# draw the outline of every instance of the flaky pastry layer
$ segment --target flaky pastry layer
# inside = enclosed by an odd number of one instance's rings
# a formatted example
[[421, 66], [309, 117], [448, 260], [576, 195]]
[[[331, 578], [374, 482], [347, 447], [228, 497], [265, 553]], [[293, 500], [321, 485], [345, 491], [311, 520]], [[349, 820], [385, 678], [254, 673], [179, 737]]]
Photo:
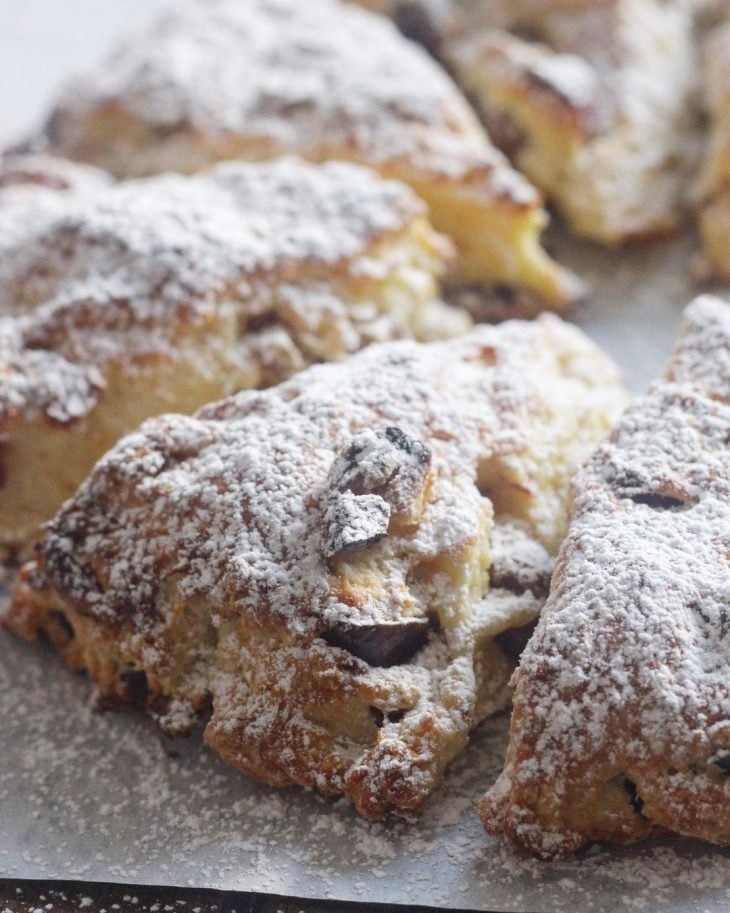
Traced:
[[340, 364], [316, 366], [269, 390], [239, 394], [187, 417], [173, 414], [150, 420], [111, 451], [51, 523], [16, 589], [7, 624], [25, 638], [47, 634], [73, 668], [88, 670], [103, 701], [147, 706], [170, 733], [187, 729], [198, 714], [205, 720], [205, 739], [227, 762], [270, 785], [303, 784], [332, 795], [345, 794], [369, 819], [418, 810], [479, 721], [507, 704], [513, 664], [547, 591], [553, 556], [564, 530], [569, 476], [623, 408], [624, 398], [614, 367], [579, 331], [549, 316], [532, 323], [510, 322], [443, 343], [388, 343], [371, 347]]

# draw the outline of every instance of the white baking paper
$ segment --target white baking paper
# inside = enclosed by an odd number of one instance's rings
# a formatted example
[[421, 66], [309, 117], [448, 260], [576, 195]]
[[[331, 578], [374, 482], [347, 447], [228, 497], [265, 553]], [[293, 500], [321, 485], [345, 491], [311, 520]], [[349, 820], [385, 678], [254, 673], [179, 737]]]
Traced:
[[[476, 800], [499, 774], [506, 740], [507, 716], [486, 721], [417, 822], [366, 823], [343, 801], [332, 801], [298, 789], [279, 791], [255, 785], [219, 761], [197, 738], [170, 742], [142, 714], [92, 711], [86, 679], [69, 672], [49, 649], [21, 644], [0, 632], [0, 878], [42, 878], [190, 886], [276, 893], [301, 897], [427, 905], [522, 913], [609, 913], [626, 910], [659, 913], [726, 913], [730, 908], [730, 852], [688, 841], [658, 840], [625, 849], [593, 848], [575, 861], [557, 864], [537, 863], [483, 834], [475, 811]], [[682, 308], [694, 292], [687, 269], [694, 243], [689, 237], [627, 252], [613, 252], [567, 240], [557, 231], [551, 240], [556, 254], [593, 283], [594, 295], [575, 318], [623, 366], [630, 389], [639, 393], [660, 370], [674, 342]], [[3, 85], [15, 87], [0, 116], [0, 140], [9, 141], [41, 116], [41, 101], [52, 96], [57, 77], [97, 57], [114, 34], [157, 5], [157, 0], [0, 0], [0, 71]]]
[[[624, 849], [593, 848], [576, 861], [557, 864], [538, 863], [484, 835], [476, 815], [476, 801], [500, 771], [508, 723], [505, 715], [484, 724], [417, 822], [366, 823], [345, 802], [328, 800], [296, 788], [279, 791], [256, 785], [223, 764], [196, 737], [170, 742], [140, 713], [99, 713], [91, 709], [88, 681], [67, 671], [49, 649], [18, 644], [9, 634], [0, 634], [0, 877], [72, 879], [190, 886], [277, 893], [304, 897], [441, 906], [518, 913], [612, 913], [621, 909], [650, 913], [726, 913], [730, 908], [730, 851], [667, 838]], [[675, 338], [682, 308], [693, 292], [686, 269], [693, 242], [685, 237], [629, 253], [612, 253], [556, 237], [553, 242], [560, 256], [592, 280], [597, 294], [575, 316], [624, 368], [630, 386], [638, 392], [659, 372]]]
[[730, 853], [686, 841], [660, 841], [621, 850], [594, 849], [572, 863], [546, 864], [526, 858], [485, 835], [476, 816], [475, 802], [500, 769], [507, 722], [504, 716], [484, 724], [418, 822], [365, 823], [344, 801], [331, 801], [296, 788], [279, 791], [256, 785], [223, 764], [196, 737], [174, 742], [165, 738], [143, 714], [101, 713], [90, 709], [88, 682], [66, 670], [51, 650], [20, 644], [4, 633], [0, 637], [0, 877], [70, 879], [191, 886], [276, 893], [304, 897], [472, 908], [476, 910], [613, 913], [620, 910], [722, 913], [730, 908]]

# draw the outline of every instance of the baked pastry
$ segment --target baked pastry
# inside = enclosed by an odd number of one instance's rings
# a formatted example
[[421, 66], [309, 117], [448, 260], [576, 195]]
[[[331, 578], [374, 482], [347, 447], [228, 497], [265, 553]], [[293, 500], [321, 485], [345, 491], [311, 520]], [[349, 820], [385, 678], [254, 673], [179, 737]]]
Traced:
[[455, 43], [448, 57], [458, 80], [481, 108], [494, 140], [509, 153], [520, 169], [551, 199], [578, 235], [612, 245], [637, 237], [655, 236], [676, 229], [683, 215], [685, 190], [696, 159], [696, 124], [692, 96], [695, 85], [696, 57], [691, 6], [681, 0], [519, 0], [507, 4], [492, 0], [482, 0], [481, 18], [499, 28], [479, 31]]
[[546, 858], [566, 855], [592, 840], [635, 841], [660, 828], [717, 843], [730, 843], [730, 687], [727, 672], [730, 656], [730, 629], [728, 621], [730, 521], [730, 304], [705, 296], [688, 307], [682, 336], [664, 376], [629, 411], [575, 479], [571, 526], [559, 556], [550, 597], [518, 669], [509, 747], [504, 772], [480, 804], [486, 829]]
[[113, 186], [7, 246], [0, 259], [0, 491], [0, 546], [22, 542], [68, 498], [103, 452], [146, 417], [170, 410], [187, 412], [239, 389], [269, 385], [315, 361], [339, 359], [369, 342], [408, 336], [427, 338], [457, 334], [469, 328], [469, 318], [437, 300], [437, 282], [451, 255], [450, 244], [431, 229], [423, 203], [406, 187], [353, 164], [333, 163], [317, 166], [291, 159], [259, 165], [230, 163], [194, 178], [170, 175]]
[[54, 110], [48, 130], [52, 145], [64, 155], [102, 165], [118, 176], [141, 175], [167, 170], [194, 172], [224, 158], [258, 160], [291, 152], [311, 160], [342, 159], [359, 161], [412, 186], [428, 204], [435, 227], [453, 238], [459, 250], [458, 273], [461, 281], [527, 288], [558, 308], [584, 292], [578, 280], [549, 259], [538, 240], [547, 219], [538, 192], [496, 151], [453, 82], [421, 49], [406, 41], [387, 20], [357, 7], [330, 0], [194, 0], [176, 8], [142, 34], [135, 35], [94, 73], [70, 86]]
[[[100, 169], [39, 153], [7, 153], [0, 155], [0, 263], [7, 252], [23, 244], [66, 209], [70, 204], [91, 196], [111, 182], [110, 177]], [[0, 597], [3, 586], [7, 584], [11, 551], [0, 537]], [[0, 324], [9, 306], [4, 300], [0, 310]], [[0, 491], [3, 486], [2, 465], [0, 461]], [[4, 380], [3, 371], [0, 365], [0, 385]], [[0, 426], [0, 450], [2, 450], [2, 430]]]
[[46, 154], [0, 154], [0, 256], [23, 238], [64, 211], [70, 201], [75, 202], [94, 193], [112, 181], [104, 171], [91, 166], [72, 162]]
[[394, 342], [371, 347], [340, 364], [316, 366], [269, 390], [244, 392], [186, 417], [171, 414], [150, 420], [111, 451], [49, 525], [15, 592], [7, 624], [30, 640], [45, 631], [74, 669], [87, 669], [105, 703], [145, 703], [169, 732], [186, 729], [195, 713], [208, 709], [205, 739], [228, 762], [268, 785], [305, 784], [331, 795], [345, 794], [367, 818], [417, 811], [480, 718], [505, 706], [520, 632], [538, 613], [564, 524], [567, 479], [624, 405], [613, 365], [579, 330], [550, 317], [485, 327], [447, 343]]
[[704, 90], [706, 104], [711, 121], [710, 137], [703, 164], [700, 182], [700, 209], [699, 222], [703, 245], [703, 256], [699, 264], [700, 273], [709, 278], [730, 279], [730, 264], [728, 256], [730, 249], [730, 21], [712, 31], [703, 48]]

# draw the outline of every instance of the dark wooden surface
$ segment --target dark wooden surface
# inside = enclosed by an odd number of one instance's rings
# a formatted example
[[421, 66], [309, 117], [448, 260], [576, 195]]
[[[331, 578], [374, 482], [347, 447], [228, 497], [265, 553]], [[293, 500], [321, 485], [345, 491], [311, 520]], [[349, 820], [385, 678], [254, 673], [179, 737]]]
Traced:
[[327, 901], [300, 900], [273, 896], [183, 888], [162, 888], [90, 883], [0, 880], [0, 913], [370, 913], [403, 913], [407, 910], [413, 913], [426, 913], [436, 908]]

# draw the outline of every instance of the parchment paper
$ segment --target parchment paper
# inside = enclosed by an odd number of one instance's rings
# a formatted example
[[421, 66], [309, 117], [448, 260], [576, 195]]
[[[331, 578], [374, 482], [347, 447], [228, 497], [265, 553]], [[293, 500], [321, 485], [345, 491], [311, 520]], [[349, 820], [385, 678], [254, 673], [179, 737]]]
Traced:
[[[730, 852], [687, 841], [659, 840], [628, 849], [593, 848], [576, 861], [558, 864], [537, 863], [484, 835], [474, 808], [479, 795], [496, 779], [504, 756], [507, 716], [486, 721], [418, 821], [368, 825], [343, 801], [331, 801], [296, 788], [280, 791], [258, 786], [221, 763], [197, 737], [171, 742], [140, 714], [96, 712], [90, 708], [88, 682], [66, 670], [50, 650], [21, 644], [0, 633], [0, 877], [76, 879], [258, 891], [308, 897], [496, 910], [512, 913], [604, 913], [632, 909], [654, 913], [725, 913], [730, 907]], [[630, 387], [639, 392], [661, 369], [674, 340], [682, 308], [694, 292], [686, 270], [694, 243], [691, 238], [677, 239], [630, 253], [610, 252], [568, 240], [557, 231], [551, 242], [557, 254], [593, 282], [596, 294], [575, 317], [624, 367]]]
[[[633, 909], [650, 913], [726, 913], [730, 908], [730, 852], [688, 841], [658, 840], [627, 849], [592, 848], [578, 860], [559, 864], [538, 863], [485, 836], [476, 817], [475, 802], [501, 768], [508, 722], [505, 715], [484, 723], [418, 821], [372, 825], [358, 818], [345, 801], [331, 801], [298, 789], [279, 791], [257, 786], [219, 761], [197, 738], [170, 742], [143, 715], [92, 711], [87, 680], [68, 672], [49, 650], [20, 643], [0, 632], [0, 877], [72, 879], [191, 886], [278, 893], [304, 897], [456, 907], [519, 913], [607, 913]], [[629, 387], [638, 393], [659, 373], [675, 339], [682, 308], [696, 291], [689, 280], [688, 263], [696, 243], [687, 237], [628, 252], [612, 252], [569, 240], [557, 229], [550, 238], [554, 253], [592, 282], [595, 295], [574, 317], [623, 367]], [[30, 101], [48, 98], [57, 75], [99, 55], [105, 41], [139, 10], [149, 11], [158, 0], [24, 0], [0, 0], [0, 72], [21, 75]], [[31, 123], [15, 92], [0, 121], [0, 143], [11, 139], [10, 131]], [[86, 31], [83, 45], [68, 43], [81, 24]], [[92, 20], [99, 40], [88, 40]]]

